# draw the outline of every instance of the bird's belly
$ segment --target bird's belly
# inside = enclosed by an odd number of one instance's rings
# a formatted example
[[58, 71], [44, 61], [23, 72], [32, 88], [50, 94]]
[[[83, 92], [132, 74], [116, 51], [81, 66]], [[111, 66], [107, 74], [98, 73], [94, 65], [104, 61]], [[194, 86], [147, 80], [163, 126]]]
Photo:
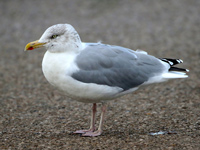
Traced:
[[91, 83], [83, 83], [76, 80], [69, 76], [65, 75], [51, 74], [52, 75], [47, 74], [44, 72], [46, 78], [49, 82], [50, 83], [65, 94], [70, 97], [78, 101], [85, 102], [90, 102], [92, 103], [97, 102], [101, 102], [103, 101], [112, 99], [116, 97], [118, 93], [122, 91], [122, 89], [120, 88], [115, 87], [111, 87], [104, 85], [99, 85]]
[[[48, 81], [50, 83], [61, 91], [68, 96], [78, 101], [94, 103], [112, 99], [118, 96], [116, 95], [122, 91], [122, 89], [118, 87], [110, 87], [106, 85], [100, 85], [93, 83], [84, 83], [79, 81], [72, 78], [68, 72], [72, 72], [76, 70], [78, 68], [74, 67], [71, 67], [75, 64], [70, 64], [70, 62], [62, 61], [62, 58], [58, 59], [54, 59], [50, 57], [46, 57], [46, 53], [42, 64], [42, 68], [44, 75]], [[76, 69], [68, 71], [69, 68], [76, 68]]]

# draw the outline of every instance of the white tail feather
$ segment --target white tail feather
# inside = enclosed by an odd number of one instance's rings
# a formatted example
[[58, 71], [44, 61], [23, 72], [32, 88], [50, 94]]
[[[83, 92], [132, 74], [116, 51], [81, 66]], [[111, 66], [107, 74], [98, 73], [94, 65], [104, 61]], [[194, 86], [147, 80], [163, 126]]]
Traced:
[[170, 71], [170, 72], [162, 74], [162, 77], [165, 78], [171, 79], [174, 78], [186, 78], [189, 76], [187, 75], [186, 74], [186, 73], [174, 71]]

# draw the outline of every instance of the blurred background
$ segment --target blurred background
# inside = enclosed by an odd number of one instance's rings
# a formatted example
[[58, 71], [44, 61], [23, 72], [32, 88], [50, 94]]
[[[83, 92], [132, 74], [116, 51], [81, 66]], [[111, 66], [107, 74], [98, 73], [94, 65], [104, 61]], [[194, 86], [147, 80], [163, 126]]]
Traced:
[[[196, 0], [176, 0], [160, 1], [154, 0], [150, 1], [146, 0], [135, 1], [127, 0], [89, 0], [85, 1], [77, 0], [61, 0], [57, 1], [51, 0], [46, 1], [34, 0], [0, 0], [0, 7], [0, 111], [0, 149], [79, 149], [80, 145], [84, 149], [131, 149], [129, 148], [138, 149], [144, 148], [149, 149], [159, 148], [170, 149], [196, 149], [200, 148], [200, 65], [200, 1]], [[71, 134], [72, 131], [89, 126], [90, 104], [79, 103], [64, 96], [55, 89], [47, 82], [42, 73], [41, 64], [45, 50], [43, 49], [38, 49], [34, 51], [24, 52], [24, 48], [27, 43], [38, 39], [48, 27], [60, 23], [67, 23], [72, 25], [80, 35], [83, 42], [96, 42], [101, 41], [106, 44], [118, 45], [136, 50], [141, 49], [157, 57], [181, 58], [185, 62], [179, 66], [190, 70], [189, 79], [179, 79], [147, 87], [111, 102], [109, 107], [103, 135], [96, 138], [82, 138], [76, 135]], [[161, 131], [174, 131], [175, 134], [159, 136], [150, 136], [149, 132], [156, 132]]]

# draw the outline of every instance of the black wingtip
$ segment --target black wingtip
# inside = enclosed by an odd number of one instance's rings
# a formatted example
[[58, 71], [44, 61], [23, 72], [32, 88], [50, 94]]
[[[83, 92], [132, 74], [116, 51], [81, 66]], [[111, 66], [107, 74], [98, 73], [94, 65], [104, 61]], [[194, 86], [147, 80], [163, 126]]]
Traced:
[[183, 60], [179, 59], [163, 58], [161, 58], [159, 59], [167, 63], [171, 66], [173, 66], [177, 64], [183, 63]]
[[177, 64], [183, 63], [183, 60], [181, 59], [177, 59], [165, 58], [161, 58], [159, 59], [169, 64], [170, 66], [169, 72], [170, 71], [178, 71], [185, 72], [189, 72], [189, 70], [187, 69], [175, 67], [172, 67]]
[[172, 67], [168, 70], [171, 71], [176, 71], [185, 72], [189, 72], [189, 70], [187, 69], [175, 67]]

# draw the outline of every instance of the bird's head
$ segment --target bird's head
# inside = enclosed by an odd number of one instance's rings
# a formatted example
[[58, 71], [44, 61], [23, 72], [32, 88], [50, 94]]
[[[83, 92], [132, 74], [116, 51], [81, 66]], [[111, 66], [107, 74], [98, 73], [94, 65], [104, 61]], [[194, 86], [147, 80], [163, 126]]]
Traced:
[[45, 31], [39, 40], [28, 43], [25, 48], [25, 51], [29, 50], [33, 50], [37, 48], [44, 47], [49, 51], [52, 52], [63, 52], [72, 50], [77, 49], [81, 46], [81, 41], [79, 36], [75, 29], [70, 25], [68, 24], [58, 24], [50, 27]]

